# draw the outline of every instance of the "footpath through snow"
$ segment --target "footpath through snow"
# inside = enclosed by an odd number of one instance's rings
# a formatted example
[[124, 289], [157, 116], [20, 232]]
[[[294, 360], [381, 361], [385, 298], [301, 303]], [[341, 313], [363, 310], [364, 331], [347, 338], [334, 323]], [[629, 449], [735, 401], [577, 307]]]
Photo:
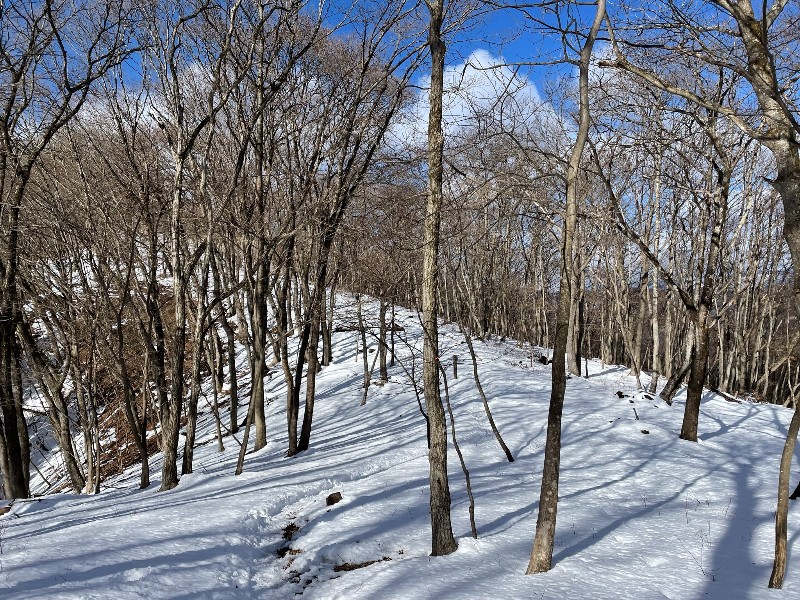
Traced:
[[[563, 419], [564, 443], [554, 570], [544, 575], [524, 576], [535, 526], [549, 394], [550, 367], [529, 361], [530, 349], [503, 342], [475, 343], [481, 376], [497, 425], [517, 460], [509, 464], [491, 432], [471, 375], [468, 352], [458, 331], [448, 326], [442, 329], [443, 361], [459, 355], [459, 379], [448, 379], [459, 441], [471, 474], [479, 539], [471, 539], [464, 477], [452, 445], [449, 462], [454, 530], [460, 547], [452, 556], [430, 558], [425, 427], [409, 378], [399, 365], [390, 369], [390, 383], [370, 386], [368, 404], [360, 406], [362, 373], [352, 332], [335, 334], [335, 362], [320, 373], [311, 450], [288, 459], [281, 374], [267, 381], [270, 443], [262, 452], [247, 455], [244, 475], [233, 476], [238, 444], [226, 436], [224, 453], [217, 453], [211, 411], [204, 407], [194, 469], [173, 491], [158, 493], [160, 462], [152, 459], [153, 486], [137, 491], [137, 467], [108, 483], [100, 496], [56, 495], [15, 503], [10, 513], [0, 518], [0, 599], [290, 599], [579, 599], [800, 598], [800, 520], [797, 506], [791, 506], [789, 563], [783, 591], [767, 590], [773, 543], [773, 520], [779, 457], [791, 413], [782, 407], [730, 402], [709, 392], [703, 397], [699, 444], [678, 440], [684, 396], [671, 407], [638, 392], [626, 369], [589, 361], [590, 377], [569, 380]], [[410, 370], [412, 345], [419, 356], [420, 330], [412, 313], [399, 313], [408, 345], [398, 342], [398, 356]], [[328, 507], [326, 497], [340, 491], [343, 500]]]

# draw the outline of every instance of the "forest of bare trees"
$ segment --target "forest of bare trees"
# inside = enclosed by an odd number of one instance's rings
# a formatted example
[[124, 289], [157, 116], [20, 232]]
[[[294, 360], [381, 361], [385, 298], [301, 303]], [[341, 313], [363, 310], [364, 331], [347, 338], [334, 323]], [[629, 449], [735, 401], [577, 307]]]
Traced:
[[[794, 409], [800, 394], [800, 279], [795, 278], [800, 262], [800, 5], [788, 0], [756, 5], [743, 1], [625, 3], [527, 3], [367, 0], [344, 4], [242, 0], [136, 1], [104, 0], [4, 2], [0, 14], [0, 465], [5, 498], [30, 496], [30, 421], [47, 422], [57, 441], [72, 491], [98, 493], [102, 479], [133, 463], [141, 464], [140, 487], [150, 486], [150, 456], [163, 452], [162, 491], [192, 471], [201, 382], [212, 379], [218, 444], [241, 444], [237, 474], [247, 469], [246, 454], [267, 444], [264, 378], [283, 377], [288, 457], [313, 447], [315, 376], [330, 363], [337, 293], [367, 294], [380, 300], [380, 377], [385, 378], [394, 306], [417, 309], [426, 331], [421, 381], [428, 422], [433, 555], [454, 551], [446, 464], [448, 437], [439, 375], [437, 321], [455, 322], [472, 338], [501, 337], [555, 349], [551, 409], [536, 546], [528, 572], [550, 569], [558, 490], [560, 408], [568, 376], [582, 376], [589, 357], [627, 366], [668, 404], [682, 384], [688, 386], [681, 439], [696, 442], [702, 388]], [[480, 23], [512, 14], [531, 53], [523, 65], [459, 57], [457, 42], [470, 35], [480, 45]], [[791, 457], [800, 422], [796, 412], [781, 467], [774, 588], [783, 582]], [[493, 83], [490, 98], [471, 94], [468, 73]], [[235, 348], [246, 349], [246, 386], [241, 390]], [[113, 425], [118, 433], [113, 444], [100, 444], [103, 430]], [[218, 417], [223, 395], [231, 418]], [[365, 354], [365, 395], [371, 380]]]

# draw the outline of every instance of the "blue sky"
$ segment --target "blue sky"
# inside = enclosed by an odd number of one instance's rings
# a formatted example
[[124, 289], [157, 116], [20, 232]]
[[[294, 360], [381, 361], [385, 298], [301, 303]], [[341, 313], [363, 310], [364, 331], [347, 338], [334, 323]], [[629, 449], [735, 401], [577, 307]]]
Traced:
[[[556, 33], [542, 34], [531, 20], [526, 20], [522, 12], [509, 8], [504, 9], [488, 9], [474, 18], [464, 30], [451, 36], [448, 63], [463, 62], [464, 58], [477, 49], [484, 49], [496, 56], [502, 56], [508, 63], [540, 63], [560, 59], [562, 50], [560, 36]], [[566, 67], [552, 67], [536, 67], [530, 75], [533, 79], [539, 79]], [[591, 6], [579, 8], [581, 21], [585, 21], [587, 29], [594, 15], [595, 8]], [[531, 11], [538, 17], [545, 16], [539, 11]], [[544, 17], [549, 22], [553, 22], [553, 17]]]

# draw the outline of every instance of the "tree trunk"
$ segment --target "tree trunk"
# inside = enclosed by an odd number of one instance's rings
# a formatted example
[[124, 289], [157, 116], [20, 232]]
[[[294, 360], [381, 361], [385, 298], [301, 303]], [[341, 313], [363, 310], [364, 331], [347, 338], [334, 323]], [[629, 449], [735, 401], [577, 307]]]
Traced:
[[318, 344], [320, 336], [320, 322], [319, 317], [315, 317], [312, 322], [307, 353], [308, 357], [307, 368], [306, 394], [303, 419], [298, 447], [298, 452], [304, 451], [309, 448], [315, 398], [316, 375], [319, 369], [318, 350]]
[[386, 319], [388, 304], [383, 298], [380, 299], [379, 320], [379, 343], [378, 347], [379, 359], [379, 377], [381, 383], [386, 383], [388, 380], [387, 357], [387, 326]]
[[171, 263], [173, 274], [175, 330], [172, 341], [172, 377], [170, 395], [166, 405], [162, 407], [162, 446], [163, 458], [161, 491], [173, 489], [179, 483], [177, 465], [179, 437], [185, 381], [184, 372], [186, 341], [186, 293], [187, 275], [185, 271], [185, 263], [183, 243], [183, 228], [181, 216], [183, 191], [183, 161], [179, 159], [176, 166], [171, 212], [170, 234], [171, 238]]
[[332, 345], [333, 328], [335, 303], [335, 294], [337, 278], [337, 273], [334, 271], [330, 284], [330, 288], [328, 296], [330, 299], [326, 302], [323, 297], [323, 309], [321, 319], [323, 347], [322, 354], [322, 366], [328, 366], [333, 362]]
[[676, 369], [673, 368], [667, 382], [659, 395], [668, 405], [671, 405], [674, 397], [681, 384], [691, 368], [695, 351], [695, 328], [691, 325], [686, 335], [684, 359], [680, 366]]
[[[77, 338], [77, 332], [72, 337], [69, 350], [71, 357], [71, 373], [76, 401], [78, 407], [84, 451], [86, 458], [86, 479], [83, 493], [90, 494], [94, 488], [94, 455], [92, 421], [87, 403], [82, 374], [79, 361], [79, 354]], [[147, 357], [145, 357], [145, 365], [147, 362]]]
[[695, 347], [692, 357], [683, 422], [679, 438], [689, 441], [697, 441], [699, 414], [702, 392], [707, 373], [709, 336], [708, 317], [707, 307], [700, 305], [694, 326], [696, 331], [695, 340]]
[[148, 351], [150, 355], [149, 361], [153, 368], [158, 410], [158, 419], [161, 426], [160, 439], [162, 452], [168, 440], [164, 428], [169, 400], [166, 379], [166, 347], [164, 327], [160, 310], [159, 286], [157, 280], [157, 270], [158, 258], [157, 243], [154, 238], [151, 242], [149, 261], [148, 288], [146, 300], [148, 319]]
[[467, 492], [469, 503], [469, 517], [472, 535], [475, 540], [478, 537], [475, 519], [475, 504], [472, 490], [470, 474], [467, 467], [457, 439], [454, 416], [450, 399], [446, 372], [440, 361], [438, 364], [441, 371], [444, 386], [445, 398], [445, 402], [451, 425], [451, 432], [453, 440], [453, 444], [460, 462], [465, 479]]
[[[567, 373], [571, 376], [579, 376], [581, 371], [580, 368], [580, 351], [579, 346], [581, 335], [581, 321], [579, 313], [579, 296], [582, 296], [582, 291], [578, 290], [581, 286], [581, 277], [573, 255], [573, 261], [569, 268], [569, 272], [571, 279], [569, 290], [571, 295], [570, 302], [570, 308], [568, 337], [566, 353], [567, 367]], [[577, 220], [575, 226], [575, 235], [577, 235]], [[575, 240], [572, 245], [575, 246]]]
[[215, 426], [218, 452], [223, 452], [224, 450], [221, 421], [218, 402], [224, 376], [224, 371], [222, 363], [222, 343], [219, 337], [213, 318], [209, 314], [208, 321], [208, 325], [211, 337], [211, 344], [207, 346], [206, 357], [212, 371], [216, 374], [212, 379], [212, 404], [211, 408], [215, 421]]
[[396, 327], [395, 312], [396, 307], [395, 304], [395, 299], [393, 296], [391, 307], [391, 322], [390, 345], [390, 366], [395, 367], [395, 331]]
[[465, 338], [473, 364], [473, 376], [483, 404], [485, 412], [491, 428], [509, 463], [514, 462], [514, 458], [511, 452], [505, 443], [494, 421], [488, 402], [487, 398], [481, 384], [478, 371], [477, 360], [471, 338], [468, 333], [464, 332]]
[[205, 336], [207, 320], [206, 310], [210, 255], [213, 250], [211, 232], [209, 228], [200, 275], [200, 283], [197, 293], [198, 300], [195, 317], [195, 328], [193, 334], [193, 340], [190, 391], [189, 400], [187, 406], [187, 418], [181, 474], [188, 474], [193, 472], [193, 451], [195, 442], [199, 400], [201, 384], [201, 368], [206, 336]]
[[368, 390], [370, 385], [370, 372], [369, 365], [368, 346], [366, 336], [366, 328], [363, 316], [363, 308], [362, 297], [360, 294], [356, 296], [357, 308], [357, 317], [362, 349], [363, 376], [362, 387], [363, 388], [361, 406], [366, 404]]
[[266, 328], [267, 321], [266, 316], [267, 309], [266, 305], [267, 283], [268, 275], [265, 261], [262, 257], [263, 249], [263, 244], [259, 241], [257, 245], [257, 256], [259, 263], [256, 273], [256, 278], [251, 297], [252, 307], [252, 356], [251, 387], [250, 402], [254, 409], [254, 421], [255, 429], [254, 450], [258, 451], [267, 445], [265, 407], [264, 384], [263, 380], [266, 374], [267, 333]]
[[[29, 462], [25, 460], [25, 447], [24, 438], [27, 438], [27, 426], [21, 411], [21, 403], [15, 394], [14, 373], [18, 368], [20, 351], [15, 332], [17, 324], [20, 320], [16, 280], [17, 275], [18, 255], [19, 212], [25, 183], [20, 182], [14, 191], [8, 209], [3, 211], [2, 229], [8, 232], [8, 240], [5, 245], [3, 258], [5, 275], [0, 292], [0, 411], [2, 415], [2, 445], [0, 445], [0, 467], [2, 467], [4, 495], [8, 499], [27, 498], [30, 494], [26, 481]], [[5, 168], [0, 175], [5, 177]]]
[[[788, 146], [785, 152], [774, 152], [778, 173], [773, 185], [782, 197], [785, 217], [784, 234], [791, 255], [794, 275], [793, 288], [793, 300], [796, 313], [800, 319], [800, 242], [800, 156], [794, 146]], [[773, 568], [769, 583], [769, 588], [781, 588], [785, 572], [787, 537], [788, 504], [790, 469], [795, 443], [800, 427], [800, 412], [795, 408], [782, 455], [779, 475], [778, 496], [776, 511], [776, 525], [775, 556]]]
[[[227, 342], [226, 346], [227, 365], [229, 384], [228, 386], [230, 407], [229, 411], [230, 433], [234, 434], [238, 432], [238, 410], [239, 406], [238, 397], [238, 381], [236, 365], [235, 331], [228, 320], [224, 305], [220, 302], [217, 311], [217, 317], [225, 333]], [[214, 282], [215, 296], [220, 298], [221, 290], [221, 284], [219, 272], [215, 256], [212, 253], [211, 260], [211, 265]]]
[[422, 291], [423, 335], [423, 387], [428, 417], [430, 438], [429, 461], [430, 501], [432, 537], [432, 556], [448, 555], [458, 548], [452, 531], [450, 509], [450, 496], [447, 467], [447, 440], [446, 419], [439, 388], [438, 363], [438, 260], [442, 199], [443, 157], [444, 138], [442, 126], [443, 78], [446, 47], [441, 35], [444, 12], [444, 0], [434, 0], [427, 4], [430, 14], [428, 42], [432, 60], [429, 117], [427, 138], [428, 144], [428, 194], [424, 227]]
[[776, 518], [775, 557], [769, 583], [769, 588], [782, 588], [787, 556], [787, 546], [789, 490], [791, 471], [791, 464], [797, 437], [800, 432], [800, 412], [796, 407], [790, 423], [780, 462], [777, 505], [776, 512]]
[[713, 214], [714, 222], [698, 308], [693, 316], [696, 333], [696, 347], [691, 369], [684, 416], [680, 439], [697, 442], [699, 414], [702, 391], [707, 377], [710, 333], [708, 320], [715, 290], [716, 274], [721, 253], [723, 229], [726, 223], [731, 173], [731, 167], [723, 145], [718, 140], [714, 129], [717, 120], [713, 114], [708, 129], [708, 133], [718, 157], [712, 158], [712, 164], [716, 177], [713, 183], [713, 194], [709, 212]]
[[580, 54], [579, 69], [580, 108], [578, 135], [569, 160], [566, 181], [566, 208], [564, 227], [558, 310], [556, 320], [556, 334], [552, 370], [552, 385], [548, 417], [547, 434], [536, 530], [532, 551], [526, 574], [546, 572], [551, 568], [557, 513], [561, 441], [561, 421], [566, 383], [566, 355], [572, 294], [570, 289], [572, 282], [573, 248], [577, 218], [578, 192], [577, 188], [581, 157], [587, 140], [590, 120], [588, 74], [593, 45], [605, 16], [605, 0], [598, 0], [595, 18]]
[[[66, 373], [58, 378], [52, 371], [47, 357], [43, 355], [37, 346], [28, 324], [21, 321], [16, 330], [24, 348], [32, 371], [46, 400], [48, 418], [59, 446], [60, 452], [74, 493], [80, 493], [85, 485], [85, 477], [77, 460], [72, 435], [67, 405], [63, 395], [63, 389]], [[21, 381], [16, 385], [21, 387]]]

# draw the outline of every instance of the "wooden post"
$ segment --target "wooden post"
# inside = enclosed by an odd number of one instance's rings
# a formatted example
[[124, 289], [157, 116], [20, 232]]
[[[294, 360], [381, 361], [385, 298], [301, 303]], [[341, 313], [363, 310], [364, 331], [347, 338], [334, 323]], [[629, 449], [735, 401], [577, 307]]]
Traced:
[[458, 377], [458, 370], [457, 372], [458, 366], [458, 355], [453, 355], [453, 377], [454, 379]]

